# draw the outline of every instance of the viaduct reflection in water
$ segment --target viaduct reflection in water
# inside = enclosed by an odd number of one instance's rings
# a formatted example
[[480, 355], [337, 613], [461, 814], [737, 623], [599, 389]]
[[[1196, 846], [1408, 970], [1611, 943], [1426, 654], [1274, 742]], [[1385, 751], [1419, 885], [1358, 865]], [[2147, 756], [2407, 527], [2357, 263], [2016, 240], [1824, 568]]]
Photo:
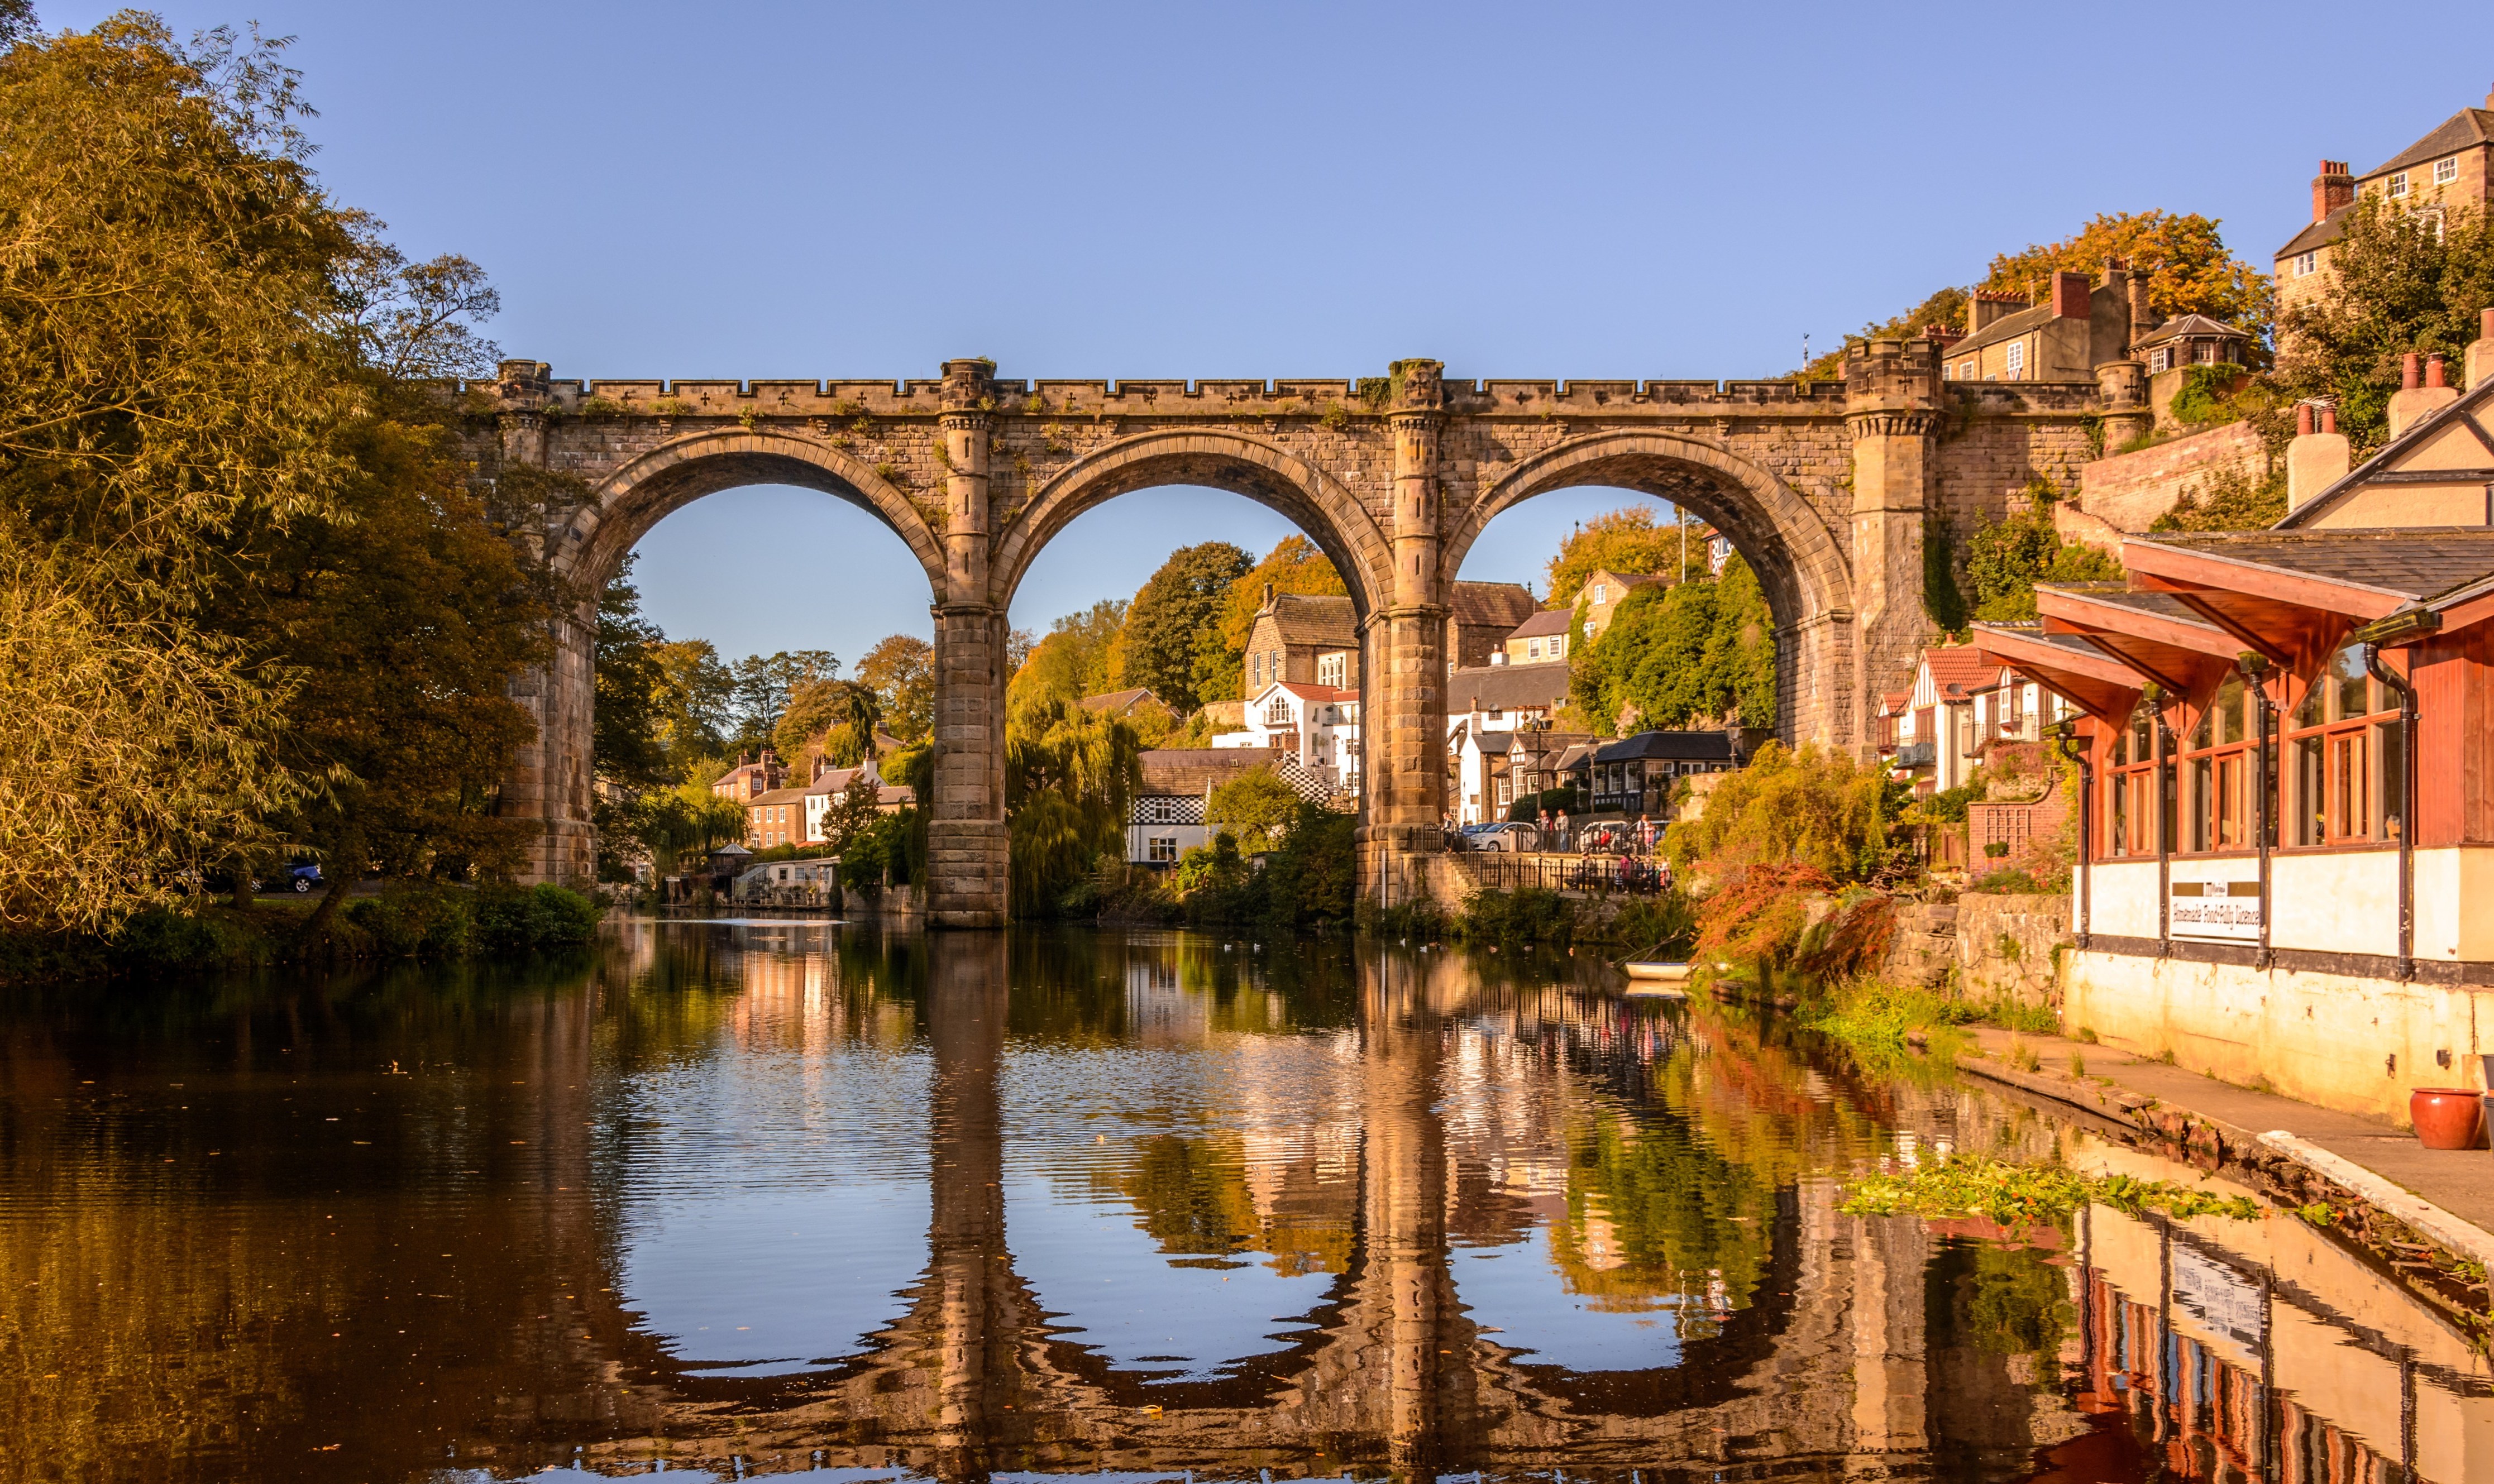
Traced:
[[1942, 1141], [2149, 1170], [2155, 1163], [1964, 1087], [1877, 1082], [1733, 1013], [1626, 1006], [1543, 966], [1375, 950], [1277, 954], [1198, 939], [1028, 935], [881, 940], [806, 925], [749, 929], [624, 925], [593, 966], [532, 984], [411, 974], [351, 986], [233, 986], [109, 1006], [46, 1000], [0, 1017], [0, 1291], [11, 1295], [0, 1345], [0, 1478], [505, 1477], [543, 1468], [869, 1469], [973, 1481], [1004, 1472], [1128, 1470], [1231, 1478], [1566, 1470], [1598, 1476], [2464, 1480], [2494, 1464], [2484, 1366], [2463, 1341], [2301, 1223], [2158, 1226], [2096, 1210], [2063, 1241], [1840, 1216], [1832, 1170], [1914, 1157]]

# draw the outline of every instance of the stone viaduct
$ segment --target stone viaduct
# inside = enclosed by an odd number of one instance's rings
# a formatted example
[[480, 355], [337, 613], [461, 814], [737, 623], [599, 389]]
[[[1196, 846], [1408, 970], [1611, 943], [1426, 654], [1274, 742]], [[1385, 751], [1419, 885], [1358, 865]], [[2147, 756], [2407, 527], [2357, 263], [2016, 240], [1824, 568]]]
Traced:
[[[859, 504], [896, 532], [924, 568], [935, 616], [936, 780], [930, 801], [930, 918], [941, 926], [998, 925], [1007, 904], [1003, 707], [1008, 606], [1034, 559], [1075, 517], [1119, 495], [1162, 484], [1206, 485], [1256, 500], [1293, 520], [1331, 560], [1349, 587], [1363, 639], [1362, 881], [1372, 888], [1397, 857], [1438, 850], [1445, 792], [1444, 621], [1450, 585], [1490, 520], [1522, 500], [1567, 486], [1623, 487], [1681, 504], [1722, 530], [1759, 573], [1778, 624], [1779, 733], [1789, 740], [1863, 749], [1877, 694], [1902, 685], [1931, 626], [1923, 604], [1925, 529], [1995, 519], [2037, 477], [2068, 483], [2100, 441], [2094, 383], [1946, 382], [1935, 343], [1882, 341], [1855, 347], [1841, 382], [1448, 380], [1434, 360], [1397, 361], [1387, 377], [1344, 380], [1062, 381], [999, 379], [985, 360], [948, 361], [941, 379], [911, 381], [554, 381], [545, 363], [514, 360], [466, 390], [475, 461], [502, 514], [542, 536], [577, 605], [558, 620], [554, 659], [514, 687], [540, 726], [502, 793], [504, 812], [544, 821], [529, 867], [532, 880], [581, 879], [592, 871], [591, 750], [595, 591], [656, 521], [704, 495], [749, 483], [805, 486]], [[823, 553], [823, 596], [836, 601], [841, 564], [859, 555]]]

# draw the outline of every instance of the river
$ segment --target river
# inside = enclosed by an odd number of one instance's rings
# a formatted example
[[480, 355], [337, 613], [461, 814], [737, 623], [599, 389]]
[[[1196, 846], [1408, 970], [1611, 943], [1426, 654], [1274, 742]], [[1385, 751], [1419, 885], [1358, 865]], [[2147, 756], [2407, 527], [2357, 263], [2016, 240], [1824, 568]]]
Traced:
[[668, 1473], [717, 1478], [818, 1469], [847, 1480], [1084, 1474], [1196, 1481], [1481, 1474], [1482, 1478], [2461, 1481], [2494, 1477], [2494, 1394], [2483, 1358], [2429, 1309], [2300, 1220], [2169, 1222], [2092, 1207], [2058, 1231], [1840, 1215], [1842, 1175], [1968, 1149], [2196, 1179], [2004, 1089], [1944, 1073], [1877, 1076], [1782, 1021], [1723, 1005], [1621, 1000], [1594, 957], [1066, 930], [905, 937], [852, 924], [612, 922], [591, 954], [519, 969], [405, 967], [356, 976], [27, 988], [0, 1000], [0, 1480], [461, 1480]]

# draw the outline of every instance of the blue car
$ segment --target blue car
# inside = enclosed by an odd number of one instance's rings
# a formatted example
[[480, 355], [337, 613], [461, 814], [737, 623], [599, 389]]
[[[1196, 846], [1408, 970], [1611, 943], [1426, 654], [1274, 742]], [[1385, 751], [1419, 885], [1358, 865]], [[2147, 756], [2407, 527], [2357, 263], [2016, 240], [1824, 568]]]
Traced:
[[323, 878], [318, 863], [290, 865], [280, 881], [282, 888], [297, 893], [307, 893], [323, 884]]

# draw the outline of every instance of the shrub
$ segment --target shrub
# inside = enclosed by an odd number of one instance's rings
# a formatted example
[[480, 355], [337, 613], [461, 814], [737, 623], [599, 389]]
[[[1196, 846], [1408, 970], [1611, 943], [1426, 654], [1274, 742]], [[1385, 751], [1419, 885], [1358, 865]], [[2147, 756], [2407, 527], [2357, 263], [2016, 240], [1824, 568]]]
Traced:
[[204, 969], [249, 967], [267, 960], [270, 943], [235, 914], [210, 907], [195, 913], [167, 906], [144, 910], [128, 919], [110, 941], [111, 957], [125, 967]]
[[2005, 894], [2050, 894], [2059, 889], [2040, 880], [2025, 868], [2004, 868], [1992, 871], [1974, 880], [1967, 889], [1971, 893]]
[[1794, 752], [1774, 742], [1760, 748], [1749, 765], [1718, 779], [1700, 815], [1672, 824], [1662, 842], [1676, 871], [1718, 876], [1751, 865], [1791, 863], [1805, 866], [1831, 882], [1866, 880], [1897, 862], [1902, 850], [1891, 833], [1911, 794], [1908, 785], [1891, 782], [1882, 768], [1811, 745]]
[[349, 901], [342, 912], [349, 922], [369, 934], [379, 954], [394, 957], [447, 957], [467, 954], [473, 941], [474, 918], [472, 893], [464, 889], [420, 881], [390, 884], [380, 895]]
[[1700, 903], [1696, 913], [1699, 928], [1693, 949], [1704, 958], [1783, 959], [1798, 949], [1809, 926], [1808, 897], [1832, 893], [1835, 887], [1825, 873], [1806, 864], [1749, 865]]
[[593, 936], [599, 914], [595, 904], [578, 893], [549, 883], [530, 888], [489, 887], [476, 893], [473, 943], [478, 952], [497, 954], [520, 954], [587, 944]]
[[1572, 939], [1575, 925], [1574, 903], [1554, 891], [1529, 887], [1510, 892], [1485, 890], [1469, 894], [1456, 929], [1466, 939], [1497, 943], [1533, 942], [1564, 946]]

